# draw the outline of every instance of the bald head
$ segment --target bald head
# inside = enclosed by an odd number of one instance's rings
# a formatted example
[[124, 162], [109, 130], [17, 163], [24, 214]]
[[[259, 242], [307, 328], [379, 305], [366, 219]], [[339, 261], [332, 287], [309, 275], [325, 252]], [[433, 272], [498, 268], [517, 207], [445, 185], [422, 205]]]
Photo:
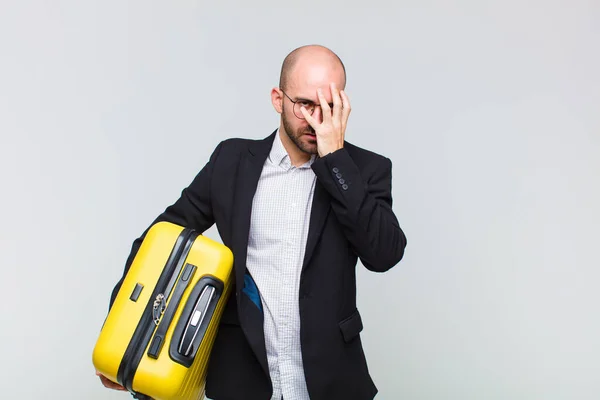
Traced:
[[308, 45], [297, 48], [287, 55], [282, 65], [279, 84], [279, 87], [286, 90], [297, 76], [295, 76], [295, 72], [303, 67], [319, 66], [334, 69], [339, 69], [343, 76], [344, 84], [346, 79], [346, 73], [344, 64], [338, 56], [332, 51], [324, 46], [316, 45]]

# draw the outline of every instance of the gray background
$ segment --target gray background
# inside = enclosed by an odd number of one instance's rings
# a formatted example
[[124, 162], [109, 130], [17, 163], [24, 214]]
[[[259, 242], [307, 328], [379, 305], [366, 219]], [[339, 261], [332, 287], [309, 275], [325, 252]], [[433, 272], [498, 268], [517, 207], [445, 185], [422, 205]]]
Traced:
[[[294, 47], [314, 42], [329, 46], [344, 59], [348, 72], [348, 91], [353, 107], [346, 139], [392, 158], [394, 208], [409, 240], [405, 259], [387, 274], [374, 274], [359, 266], [359, 306], [365, 322], [363, 341], [380, 399], [432, 400], [503, 399], [600, 399], [600, 326], [598, 314], [600, 176], [600, 4], [596, 1], [475, 1], [329, 2], [70, 1], [0, 1], [0, 173], [1, 191], [0, 258], [2, 290], [0, 397], [8, 399], [128, 399], [129, 395], [104, 389], [94, 374], [90, 356], [107, 308], [110, 291], [120, 275], [132, 241], [189, 184], [219, 141], [229, 137], [263, 138], [278, 126], [278, 117], [270, 103], [269, 91], [276, 83], [282, 58]], [[218, 239], [214, 228], [206, 234]]]

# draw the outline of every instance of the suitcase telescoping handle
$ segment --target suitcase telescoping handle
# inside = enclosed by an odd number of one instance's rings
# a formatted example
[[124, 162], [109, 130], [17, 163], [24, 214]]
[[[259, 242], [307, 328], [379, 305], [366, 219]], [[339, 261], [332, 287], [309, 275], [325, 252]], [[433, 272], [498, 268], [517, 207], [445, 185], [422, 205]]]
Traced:
[[191, 366], [206, 333], [208, 327], [213, 317], [215, 309], [224, 289], [224, 285], [222, 281], [212, 276], [204, 276], [198, 280], [190, 294], [174, 331], [169, 350], [171, 358], [175, 361], [187, 367]]
[[186, 325], [183, 335], [178, 348], [179, 353], [187, 357], [191, 354], [194, 342], [194, 340], [198, 335], [205, 319], [207, 319], [209, 305], [214, 297], [216, 291], [215, 287], [209, 284], [205, 286], [194, 307], [189, 321]]

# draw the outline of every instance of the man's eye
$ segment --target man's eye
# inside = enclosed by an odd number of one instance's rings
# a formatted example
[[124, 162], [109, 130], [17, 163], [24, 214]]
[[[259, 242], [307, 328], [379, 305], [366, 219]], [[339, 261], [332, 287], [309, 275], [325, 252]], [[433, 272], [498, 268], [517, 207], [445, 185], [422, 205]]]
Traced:
[[302, 107], [303, 106], [307, 108], [310, 108], [312, 105], [312, 103], [307, 101], [299, 101], [299, 103]]

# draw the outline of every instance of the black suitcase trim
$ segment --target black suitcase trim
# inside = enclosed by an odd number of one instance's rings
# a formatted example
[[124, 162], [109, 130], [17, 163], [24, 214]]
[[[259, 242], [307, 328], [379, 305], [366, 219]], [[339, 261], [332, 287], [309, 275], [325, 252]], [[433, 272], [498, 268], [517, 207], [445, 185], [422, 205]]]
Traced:
[[186, 228], [180, 234], [175, 243], [168, 260], [147, 304], [143, 314], [139, 322], [121, 361], [117, 375], [117, 379], [119, 383], [132, 393], [136, 393], [133, 389], [133, 378], [146, 349], [154, 333], [155, 329], [153, 310], [155, 301], [159, 294], [163, 294], [166, 301], [175, 283], [193, 243], [199, 234], [192, 229]]
[[168, 329], [169, 328], [180, 303], [184, 293], [197, 269], [195, 265], [187, 263], [179, 278], [167, 307], [162, 318], [160, 320], [159, 324], [153, 337], [152, 342], [148, 349], [147, 355], [156, 360], [163, 346]]

